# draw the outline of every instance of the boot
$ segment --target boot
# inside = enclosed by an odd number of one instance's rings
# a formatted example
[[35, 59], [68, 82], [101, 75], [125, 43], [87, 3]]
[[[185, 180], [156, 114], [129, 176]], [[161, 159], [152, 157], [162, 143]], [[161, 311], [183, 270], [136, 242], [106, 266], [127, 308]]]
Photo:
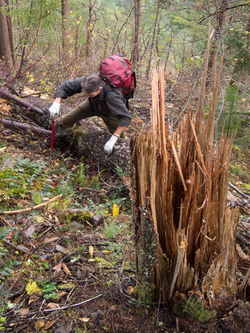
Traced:
[[[57, 143], [61, 141], [65, 134], [66, 130], [66, 129], [61, 126], [59, 121], [57, 121], [55, 125], [55, 129], [54, 142], [58, 142]], [[50, 137], [46, 139], [46, 143], [44, 143], [48, 146], [52, 145], [51, 144], [51, 137]]]
[[59, 120], [57, 123], [56, 121], [55, 130], [54, 142], [60, 142], [64, 136], [66, 131], [66, 128], [64, 128], [61, 126]]

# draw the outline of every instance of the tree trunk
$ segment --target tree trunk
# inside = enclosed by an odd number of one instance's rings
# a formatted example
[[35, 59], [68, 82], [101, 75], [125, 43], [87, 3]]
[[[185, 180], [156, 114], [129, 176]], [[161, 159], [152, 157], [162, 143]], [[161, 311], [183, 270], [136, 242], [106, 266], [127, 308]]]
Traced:
[[69, 7], [70, 1], [68, 0], [63, 0], [61, 1], [62, 11], [62, 40], [63, 52], [66, 56], [67, 55], [70, 48], [70, 39], [69, 34], [70, 36], [69, 27]]
[[208, 68], [208, 79], [206, 84], [207, 86], [211, 86], [213, 70], [216, 65], [216, 60], [221, 38], [221, 33], [222, 29], [225, 19], [226, 11], [228, 4], [228, 0], [222, 0], [222, 2], [220, 8], [216, 8], [216, 26], [214, 36], [214, 41], [211, 47], [211, 52], [209, 57]]
[[[204, 121], [199, 121], [200, 126], [197, 130], [196, 121], [189, 111], [179, 124], [178, 130], [169, 136], [169, 125], [165, 126], [164, 89], [164, 74], [161, 68], [158, 77], [156, 70], [153, 75], [152, 90], [152, 110], [151, 129], [144, 129], [133, 143], [132, 165], [134, 190], [133, 198], [137, 272], [142, 301], [161, 301], [167, 306], [170, 302], [176, 289], [187, 291], [197, 286], [199, 281], [203, 291], [211, 303], [218, 297], [230, 297], [236, 294], [236, 259], [235, 252], [236, 226], [238, 218], [238, 209], [232, 210], [226, 208], [229, 160], [232, 145], [222, 135], [218, 149], [213, 145], [212, 129], [214, 122], [214, 115], [210, 115], [207, 125]], [[200, 144], [199, 139], [202, 135], [207, 138], [207, 144]], [[215, 112], [214, 103], [211, 103], [210, 114]]]
[[10, 56], [11, 52], [9, 37], [8, 24], [6, 14], [7, 6], [5, 1], [4, 0], [0, 0], [0, 59], [3, 64], [6, 68], [2, 68], [7, 70], [10, 68], [11, 64], [11, 60]]
[[160, 1], [158, 0], [157, 5], [157, 7], [155, 21], [153, 33], [151, 45], [150, 50], [150, 52], [148, 64], [146, 72], [146, 79], [149, 79], [149, 75], [151, 66], [153, 50], [155, 41], [156, 29], [158, 21], [160, 6]]
[[85, 55], [87, 59], [90, 55], [90, 51], [92, 42], [92, 36], [95, 24], [94, 14], [94, 10], [95, 0], [89, 0], [89, 13], [87, 25], [86, 45], [85, 50]]
[[141, 1], [139, 0], [134, 0], [134, 10], [135, 18], [134, 25], [135, 23], [134, 30], [133, 43], [133, 47], [131, 57], [131, 62], [136, 72], [138, 71], [139, 59], [140, 59], [139, 54], [139, 36], [140, 26], [141, 8]]

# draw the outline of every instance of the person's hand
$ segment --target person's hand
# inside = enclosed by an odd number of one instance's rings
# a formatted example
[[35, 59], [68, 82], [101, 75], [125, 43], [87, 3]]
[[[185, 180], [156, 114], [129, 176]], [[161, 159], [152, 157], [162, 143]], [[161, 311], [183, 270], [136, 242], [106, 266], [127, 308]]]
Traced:
[[57, 113], [59, 116], [60, 107], [60, 103], [55, 101], [54, 101], [52, 105], [49, 109], [49, 113], [51, 118], [55, 118], [54, 117]]
[[120, 136], [112, 135], [110, 139], [108, 140], [110, 141], [107, 141], [104, 147], [104, 150], [106, 154], [111, 155], [115, 144], [117, 141], [119, 137]]

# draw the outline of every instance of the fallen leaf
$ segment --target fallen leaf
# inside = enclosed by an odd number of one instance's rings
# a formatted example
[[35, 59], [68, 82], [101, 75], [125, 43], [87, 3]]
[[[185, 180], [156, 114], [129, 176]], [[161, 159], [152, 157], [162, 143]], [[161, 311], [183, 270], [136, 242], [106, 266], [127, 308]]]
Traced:
[[21, 308], [19, 311], [20, 314], [23, 315], [27, 315], [29, 312], [30, 311], [29, 308]]
[[33, 302], [37, 301], [40, 297], [35, 295], [36, 294], [34, 294], [30, 296], [28, 302], [29, 305]]
[[65, 274], [68, 275], [72, 275], [70, 271], [65, 263], [62, 263], [62, 267]]
[[35, 232], [36, 228], [33, 224], [32, 226], [29, 227], [24, 233], [26, 237], [31, 237], [34, 232]]
[[90, 319], [91, 318], [77, 318], [81, 321], [87, 323]]
[[89, 253], [92, 259], [93, 256], [94, 250], [94, 249], [92, 245], [90, 245], [89, 248]]
[[64, 292], [59, 293], [57, 298], [57, 302], [58, 301], [64, 296], [68, 294], [68, 293], [64, 291]]
[[119, 215], [119, 208], [114, 202], [113, 209], [113, 216], [115, 216]]
[[35, 323], [34, 327], [35, 325], [35, 330], [37, 331], [41, 331], [40, 330], [44, 325], [44, 320], [39, 320]]
[[69, 250], [59, 245], [55, 245], [57, 246], [55, 247], [57, 251], [62, 253], [65, 254], [69, 253]]
[[63, 326], [58, 328], [53, 332], [56, 333], [70, 333], [70, 332], [72, 329], [72, 323], [67, 326]]
[[52, 321], [46, 321], [45, 326], [44, 324], [44, 329], [47, 330], [51, 327], [53, 326], [56, 321], [54, 320]]
[[133, 293], [134, 289], [132, 286], [128, 286], [126, 289], [126, 292], [130, 295]]
[[44, 244], [47, 244], [55, 241], [59, 239], [59, 237], [55, 236], [57, 237], [45, 238], [44, 240]]
[[36, 282], [31, 280], [30, 281], [27, 285], [26, 288], [27, 293], [30, 295], [34, 294], [32, 293], [37, 293], [41, 291], [42, 290], [38, 287]]
[[52, 269], [56, 271], [56, 273], [60, 272], [62, 269], [62, 263], [59, 263], [59, 264], [53, 267]]
[[63, 284], [57, 287], [60, 289], [64, 289], [68, 290], [74, 288], [75, 287], [75, 283], [70, 282], [68, 283]]
[[54, 309], [59, 308], [61, 307], [57, 304], [55, 303], [48, 303], [47, 307], [50, 309]]

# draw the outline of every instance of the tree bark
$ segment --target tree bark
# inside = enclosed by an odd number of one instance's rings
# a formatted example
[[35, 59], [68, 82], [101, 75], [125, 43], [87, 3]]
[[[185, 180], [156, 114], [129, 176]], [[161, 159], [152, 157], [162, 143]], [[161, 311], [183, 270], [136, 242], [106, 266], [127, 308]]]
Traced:
[[11, 60], [10, 56], [11, 52], [9, 37], [8, 25], [7, 18], [5, 12], [7, 10], [7, 6], [5, 1], [4, 0], [0, 0], [0, 59], [6, 67], [7, 71], [10, 68], [11, 64], [10, 60]]
[[141, 9], [141, 1], [139, 0], [134, 0], [134, 15], [135, 19], [134, 24], [134, 30], [133, 43], [133, 47], [131, 57], [131, 62], [136, 72], [138, 71], [139, 61], [140, 57], [139, 56], [139, 35], [140, 27]]
[[43, 133], [47, 135], [51, 135], [51, 131], [49, 130], [44, 129], [36, 126], [29, 125], [27, 124], [14, 121], [5, 119], [0, 119], [0, 121], [5, 127], [12, 128], [16, 128], [28, 131], [31, 131], [35, 133]]
[[96, 19], [95, 17], [94, 8], [96, 0], [89, 0], [89, 12], [87, 26], [86, 40], [85, 55], [87, 59], [90, 55], [91, 51], [92, 37], [95, 24]]
[[68, 52], [70, 47], [69, 34], [70, 36], [69, 29], [69, 7], [70, 1], [68, 0], [63, 0], [61, 1], [62, 11], [62, 39], [63, 53], [67, 55]]
[[226, 12], [228, 4], [228, 0], [222, 0], [222, 2], [220, 8], [216, 8], [217, 13], [216, 16], [216, 26], [214, 36], [214, 41], [211, 47], [211, 52], [209, 57], [208, 68], [208, 79], [206, 83], [207, 88], [210, 84], [211, 85], [213, 73], [213, 70], [216, 65], [216, 60], [221, 38], [222, 27], [223, 27], [225, 20]]

